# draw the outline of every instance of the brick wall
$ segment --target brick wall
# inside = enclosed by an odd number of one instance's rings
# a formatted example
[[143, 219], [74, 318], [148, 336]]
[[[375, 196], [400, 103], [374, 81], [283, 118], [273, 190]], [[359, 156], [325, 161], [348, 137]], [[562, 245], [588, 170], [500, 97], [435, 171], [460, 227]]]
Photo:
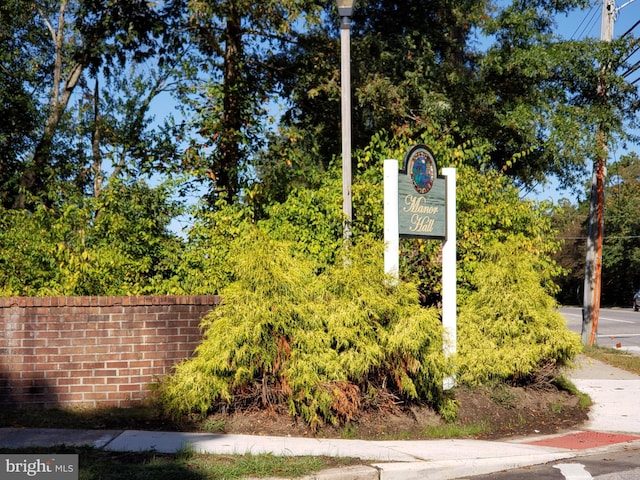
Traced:
[[219, 297], [211, 295], [198, 296], [52, 297], [0, 297], [0, 408], [106, 406], [126, 407], [142, 403], [148, 397], [150, 384], [170, 371], [175, 363], [191, 355], [201, 339], [199, 324], [202, 317], [219, 302]]

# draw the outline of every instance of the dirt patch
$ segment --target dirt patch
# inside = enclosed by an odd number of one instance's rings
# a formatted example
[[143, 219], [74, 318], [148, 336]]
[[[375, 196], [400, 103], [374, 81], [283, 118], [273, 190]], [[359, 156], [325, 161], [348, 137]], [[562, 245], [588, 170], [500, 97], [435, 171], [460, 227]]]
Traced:
[[[458, 418], [454, 425], [462, 427], [478, 426], [477, 433], [468, 435], [475, 438], [491, 439], [534, 434], [547, 434], [577, 428], [587, 420], [588, 410], [579, 406], [579, 398], [561, 390], [536, 389], [501, 385], [491, 389], [482, 387], [474, 389], [460, 388], [455, 391], [454, 397], [458, 405]], [[366, 410], [345, 426], [324, 426], [314, 433], [302, 420], [276, 408], [212, 415], [194, 425], [197, 430], [240, 434], [340, 438], [381, 439], [418, 439], [431, 438], [430, 427], [443, 427], [445, 422], [428, 406], [405, 407], [400, 404], [382, 409]]]
[[[0, 411], [0, 426], [15, 427], [117, 429], [131, 429], [173, 431], [190, 431], [260, 435], [376, 439], [419, 439], [434, 438], [433, 427], [448, 427], [439, 415], [427, 406], [405, 406], [393, 395], [384, 401], [359, 411], [358, 416], [344, 426], [324, 426], [314, 433], [301, 418], [290, 416], [285, 407], [274, 406], [269, 409], [246, 408], [233, 414], [213, 414], [204, 419], [194, 417], [184, 418], [177, 422], [162, 415], [157, 405], [126, 409], [86, 410], [14, 410]], [[451, 432], [450, 436], [490, 439], [527, 435], [555, 433], [578, 428], [587, 420], [588, 410], [579, 406], [579, 398], [556, 388], [546, 381], [545, 388], [517, 387], [500, 384], [491, 388], [481, 387], [473, 389], [459, 388], [452, 393], [458, 407], [455, 426], [460, 428]]]
[[462, 389], [455, 394], [459, 404], [458, 417], [461, 424], [483, 424], [487, 426], [487, 431], [479, 436], [483, 438], [495, 438], [536, 434], [549, 434], [580, 427], [588, 418], [588, 409], [580, 406], [578, 397], [561, 390], [542, 390], [505, 386], [494, 389], [480, 388], [472, 390]]

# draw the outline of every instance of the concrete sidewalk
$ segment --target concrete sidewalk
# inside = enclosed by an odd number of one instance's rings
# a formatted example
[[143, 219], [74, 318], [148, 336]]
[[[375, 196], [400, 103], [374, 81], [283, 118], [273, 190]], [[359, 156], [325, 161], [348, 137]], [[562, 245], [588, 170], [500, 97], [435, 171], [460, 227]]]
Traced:
[[640, 449], [640, 415], [634, 414], [640, 389], [640, 377], [581, 356], [578, 368], [568, 375], [580, 390], [590, 395], [594, 403], [587, 423], [578, 431], [549, 436], [510, 439], [506, 441], [486, 441], [458, 439], [417, 441], [376, 441], [190, 433], [133, 431], [92, 431], [49, 429], [41, 430], [0, 428], [0, 447], [26, 448], [30, 446], [89, 445], [111, 451], [154, 451], [171, 453], [187, 448], [193, 451], [223, 454], [268, 453], [291, 456], [312, 455], [353, 457], [362, 459], [364, 465], [327, 470], [314, 475], [308, 479], [341, 480], [364, 480], [455, 479], [575, 457], [600, 451], [632, 446]]

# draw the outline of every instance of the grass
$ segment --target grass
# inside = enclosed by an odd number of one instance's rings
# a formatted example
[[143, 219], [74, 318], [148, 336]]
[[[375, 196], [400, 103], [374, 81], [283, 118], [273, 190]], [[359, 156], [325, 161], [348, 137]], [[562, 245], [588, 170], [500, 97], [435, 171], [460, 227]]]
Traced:
[[[304, 476], [324, 469], [363, 463], [359, 459], [306, 456], [302, 457], [289, 457], [270, 455], [252, 455], [248, 454], [230, 455], [200, 454], [186, 449], [175, 454], [163, 454], [156, 452], [112, 452], [86, 447], [59, 446], [50, 448], [29, 448], [28, 450], [0, 449], [0, 453], [47, 453], [56, 454], [75, 453], [79, 455], [79, 480], [141, 480], [151, 478], [155, 480], [211, 480], [276, 477], [293, 478]], [[134, 429], [176, 431], [196, 430], [217, 433], [224, 429], [224, 425], [213, 421], [206, 421], [202, 424], [188, 421], [177, 423], [163, 417], [158, 409], [149, 405], [144, 407], [64, 410], [56, 409], [0, 410], [0, 427], [103, 429]]]
[[425, 429], [424, 432], [425, 437], [435, 439], [464, 438], [471, 437], [475, 437], [481, 434], [485, 434], [489, 432], [488, 426], [482, 423], [477, 424], [465, 425], [451, 424], [447, 423], [442, 425], [434, 426], [430, 426]]
[[586, 394], [578, 390], [574, 383], [570, 381], [567, 377], [563, 376], [558, 376], [554, 382], [559, 389], [564, 390], [573, 395], [578, 397], [579, 403], [580, 408], [585, 409], [592, 405], [592, 401], [590, 397]]
[[604, 347], [595, 346], [593, 347], [585, 347], [584, 354], [591, 358], [601, 361], [608, 364], [625, 370], [640, 375], [640, 356], [636, 356], [622, 350]]
[[0, 449], [0, 453], [59, 454], [79, 454], [79, 480], [139, 480], [151, 478], [155, 480], [211, 480], [276, 477], [293, 478], [305, 476], [329, 467], [343, 466], [361, 462], [346, 458], [314, 457], [289, 457], [270, 455], [222, 455], [198, 454], [187, 450], [171, 455], [152, 452], [121, 453], [117, 452], [108, 452], [88, 447], [69, 447], [62, 446], [49, 448], [29, 448], [29, 453], [13, 449]]
[[176, 422], [163, 415], [159, 408], [153, 404], [127, 408], [91, 408], [57, 409], [0, 409], [0, 426], [7, 427], [50, 428], [95, 429], [129, 429], [175, 431], [194, 431], [198, 429], [195, 422]]

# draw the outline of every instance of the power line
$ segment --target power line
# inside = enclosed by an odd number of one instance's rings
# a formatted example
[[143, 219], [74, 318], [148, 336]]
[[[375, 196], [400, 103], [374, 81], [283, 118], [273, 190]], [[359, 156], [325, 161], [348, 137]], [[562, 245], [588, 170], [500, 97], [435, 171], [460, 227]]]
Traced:
[[[586, 34], [584, 33], [593, 29], [596, 15], [599, 11], [597, 5], [593, 5], [590, 10], [585, 16], [569, 39], [573, 40], [575, 38], [581, 38]], [[578, 35], [578, 32], [585, 23], [584, 29], [583, 27]], [[586, 19], [591, 16], [588, 21]]]
[[636, 42], [634, 47], [622, 61], [622, 63], [626, 63], [640, 48], [640, 42]]
[[639, 20], [630, 28], [622, 35], [621, 34], [621, 38], [625, 37], [625, 36], [630, 34], [640, 23], [640, 20]]
[[639, 60], [627, 69], [627, 71], [621, 75], [624, 79], [625, 78], [636, 71], [640, 68], [640, 60]]
[[[640, 236], [635, 235], [637, 236], [606, 236], [602, 239], [605, 240], [627, 239], [635, 239], [640, 238]], [[588, 240], [586, 236], [580, 236], [576, 237], [557, 237], [554, 239], [559, 240], [577, 240], [584, 241]]]

